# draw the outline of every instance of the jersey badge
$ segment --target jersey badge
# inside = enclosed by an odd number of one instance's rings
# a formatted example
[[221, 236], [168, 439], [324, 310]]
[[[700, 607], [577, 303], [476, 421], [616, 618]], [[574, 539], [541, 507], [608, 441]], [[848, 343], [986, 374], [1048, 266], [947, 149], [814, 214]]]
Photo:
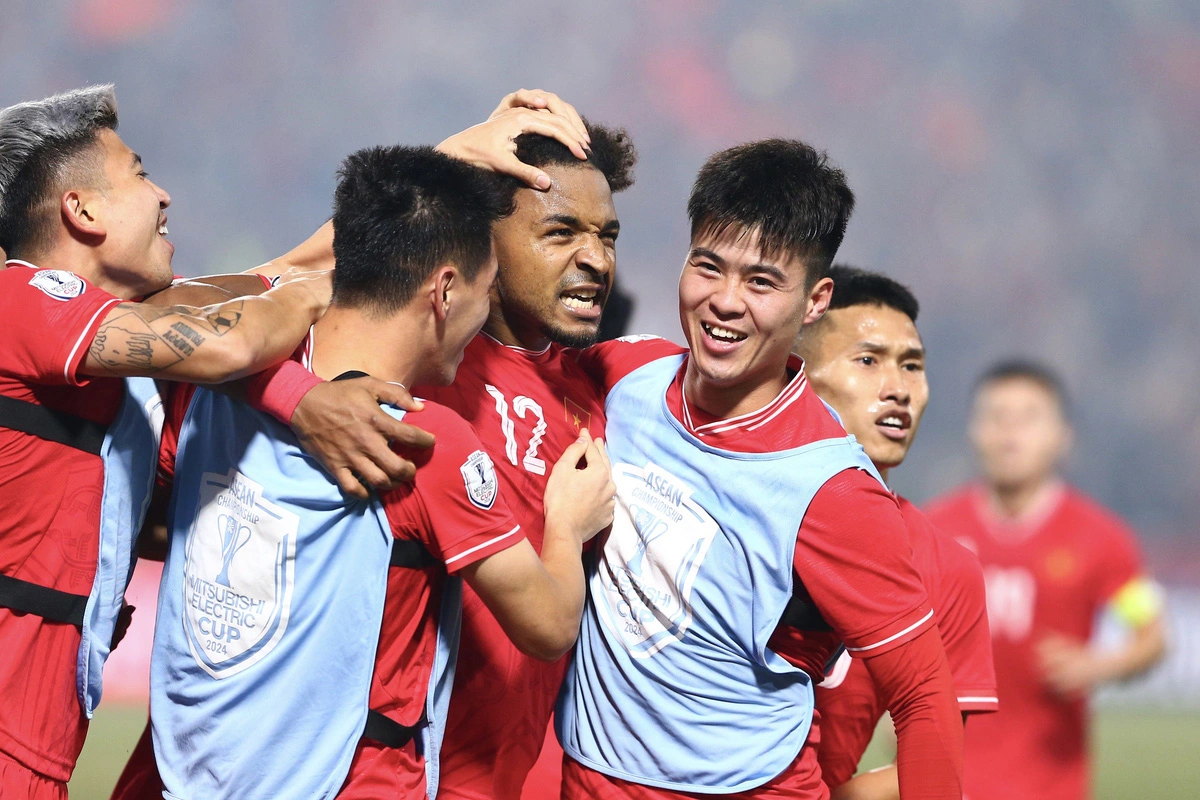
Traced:
[[30, 284], [54, 299], [66, 301], [80, 296], [85, 290], [84, 281], [73, 273], [63, 270], [46, 269], [37, 271], [30, 280]]
[[277, 645], [287, 629], [294, 586], [294, 567], [299, 516], [264, 499], [262, 487], [234, 469], [229, 474], [203, 473], [200, 492], [199, 511], [186, 539], [184, 595], [184, 630], [194, 659], [205, 672], [218, 679], [237, 674], [265, 658]]
[[618, 502], [612, 528], [601, 553], [603, 565], [596, 571], [602, 591], [593, 593], [601, 618], [634, 658], [647, 658], [682, 639], [693, 620], [691, 598], [693, 583], [720, 526], [692, 497], [692, 490], [678, 478], [652, 463], [641, 468], [628, 464], [614, 464], [613, 477], [617, 487]]
[[579, 404], [569, 398], [564, 397], [564, 404], [565, 420], [572, 425], [574, 433], [578, 434], [582, 428], [587, 428], [591, 431], [591, 414]]
[[484, 510], [490, 509], [493, 505], [498, 492], [498, 483], [493, 463], [488, 455], [481, 450], [477, 450], [470, 454], [460, 469], [465, 485], [468, 497], [472, 504]]

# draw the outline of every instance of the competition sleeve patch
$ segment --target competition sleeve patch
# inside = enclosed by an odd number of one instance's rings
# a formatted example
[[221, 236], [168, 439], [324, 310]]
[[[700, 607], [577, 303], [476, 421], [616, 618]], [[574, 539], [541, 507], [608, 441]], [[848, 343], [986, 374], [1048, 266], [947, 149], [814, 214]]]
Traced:
[[481, 509], [488, 510], [492, 508], [498, 493], [498, 482], [493, 463], [488, 455], [481, 450], [474, 450], [460, 467], [460, 472], [463, 478], [468, 498], [472, 504]]
[[29, 281], [30, 285], [38, 289], [47, 295], [57, 300], [64, 301], [70, 300], [80, 296], [85, 291], [85, 285], [83, 280], [70, 271], [46, 269], [37, 271]]

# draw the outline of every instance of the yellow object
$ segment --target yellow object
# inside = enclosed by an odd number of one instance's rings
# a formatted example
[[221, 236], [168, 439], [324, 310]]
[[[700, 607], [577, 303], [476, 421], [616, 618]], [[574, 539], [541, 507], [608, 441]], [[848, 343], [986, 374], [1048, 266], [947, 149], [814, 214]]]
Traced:
[[1111, 611], [1124, 623], [1135, 628], [1141, 627], [1160, 617], [1164, 609], [1164, 595], [1162, 587], [1148, 576], [1140, 576], [1131, 580], [1121, 587], [1112, 597], [1109, 604]]

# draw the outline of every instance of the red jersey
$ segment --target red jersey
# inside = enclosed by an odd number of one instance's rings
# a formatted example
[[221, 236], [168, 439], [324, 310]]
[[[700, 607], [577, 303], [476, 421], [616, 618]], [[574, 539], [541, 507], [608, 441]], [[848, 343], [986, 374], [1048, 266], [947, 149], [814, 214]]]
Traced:
[[1087, 720], [1085, 699], [1063, 700], [1041, 683], [1035, 648], [1044, 634], [1053, 632], [1080, 640], [1090, 639], [1096, 617], [1118, 590], [1144, 572], [1134, 535], [1110, 513], [1072, 489], [1058, 489], [1033, 520], [1005, 521], [992, 511], [983, 487], [970, 487], [935, 502], [927, 509], [931, 522], [977, 554], [983, 567], [1000, 705], [1000, 712], [972, 721], [965, 731], [966, 788], [970, 800], [1022, 797], [1031, 800], [1074, 800], [1088, 795]]
[[[603, 398], [573, 358], [574, 351], [554, 344], [539, 352], [504, 345], [482, 333], [469, 344], [452, 386], [421, 388], [422, 395], [450, 407], [472, 424], [494, 463], [501, 487], [531, 544], [540, 552], [544, 528], [543, 496], [551, 467], [585, 426], [595, 437], [604, 434]], [[519, 796], [525, 776], [536, 761], [567, 664], [567, 656], [551, 665], [523, 654], [512, 644], [490, 611], [470, 588], [465, 586], [462, 635], [441, 761], [440, 797], [513, 800]]]
[[[0, 573], [75, 594], [90, 594], [97, 564], [103, 467], [99, 456], [0, 426]], [[11, 260], [0, 276], [0, 394], [63, 411], [102, 424], [112, 423], [122, 399], [125, 385], [120, 379], [86, 377], [78, 372], [96, 331], [109, 311], [122, 301], [67, 271], [41, 270], [25, 262]], [[0, 753], [55, 781], [69, 780], [86, 735], [87, 723], [76, 693], [76, 663], [82, 633], [74, 626], [0, 608], [0, 710]]]
[[[910, 538], [914, 561], [927, 591], [954, 680], [959, 710], [966, 714], [995, 712], [998, 707], [982, 570], [977, 558], [952, 538], [933, 527], [923, 513], [905, 498], [897, 496]], [[863, 662], [844, 653], [829, 676], [816, 689], [816, 702], [822, 718], [822, 736], [819, 753], [822, 778], [832, 789], [851, 779], [886, 708]]]
[[[818, 681], [843, 641], [849, 650], [871, 656], [884, 654], [909, 642], [933, 627], [933, 615], [913, 561], [904, 522], [895, 498], [874, 478], [861, 470], [847, 470], [831, 478], [814, 496], [798, 530], [793, 565], [796, 573], [795, 592], [807, 594], [827, 624], [806, 630], [780, 625], [769, 643], [773, 650]], [[667, 409], [693, 434], [713, 447], [742, 452], [769, 452], [798, 447], [822, 439], [847, 435], [807, 383], [800, 358], [788, 362], [793, 378], [775, 399], [755, 412], [728, 419], [716, 418], [688, 403], [683, 392], [686, 359], [666, 393]], [[580, 360], [606, 389], [635, 369], [662, 356], [684, 352], [683, 348], [654, 340], [605, 342], [581, 352]], [[741, 798], [791, 797], [817, 800], [829, 796], [819, 776], [816, 751], [820, 735], [819, 716], [815, 714], [810, 736], [792, 764], [779, 776], [760, 787], [727, 796]], [[686, 797], [690, 794], [626, 782], [589, 769], [568, 758], [563, 771], [563, 798], [619, 797], [646, 800]]]

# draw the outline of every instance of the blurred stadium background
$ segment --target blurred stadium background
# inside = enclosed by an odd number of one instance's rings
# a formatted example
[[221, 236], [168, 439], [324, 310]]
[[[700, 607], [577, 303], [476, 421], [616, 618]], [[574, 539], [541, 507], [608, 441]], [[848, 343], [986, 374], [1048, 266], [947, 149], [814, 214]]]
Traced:
[[[557, 91], [594, 119], [627, 127], [642, 153], [637, 185], [617, 199], [623, 223], [619, 280], [637, 299], [631, 330], [679, 338], [674, 287], [687, 238], [684, 204], [691, 179], [708, 153], [735, 142], [772, 135], [800, 137], [826, 149], [847, 172], [860, 200], [841, 259], [892, 274], [913, 286], [921, 300], [934, 396], [916, 449], [896, 477], [897, 488], [921, 502], [972, 474], [963, 434], [968, 389], [976, 372], [998, 355], [1023, 354], [1043, 358], [1063, 371], [1071, 388], [1078, 436], [1070, 477], [1136, 525], [1155, 571], [1171, 592], [1173, 653], [1146, 679], [1101, 693], [1097, 732], [1099, 797], [1194, 798], [1200, 775], [1200, 481], [1200, 269], [1200, 3], [1186, 0], [965, 0], [954, 2], [634, 0], [472, 2], [199, 0], [0, 0], [0, 106], [93, 82], [117, 83], [123, 134], [173, 200], [170, 225], [178, 272], [194, 275], [243, 269], [286, 250], [327, 218], [338, 159], [357, 147], [391, 141], [432, 143], [484, 117], [504, 93], [524, 85]], [[144, 720], [146, 636], [154, 603], [152, 570], [138, 577], [136, 628], [114, 659], [108, 693], [72, 787], [75, 800], [105, 797]]]

